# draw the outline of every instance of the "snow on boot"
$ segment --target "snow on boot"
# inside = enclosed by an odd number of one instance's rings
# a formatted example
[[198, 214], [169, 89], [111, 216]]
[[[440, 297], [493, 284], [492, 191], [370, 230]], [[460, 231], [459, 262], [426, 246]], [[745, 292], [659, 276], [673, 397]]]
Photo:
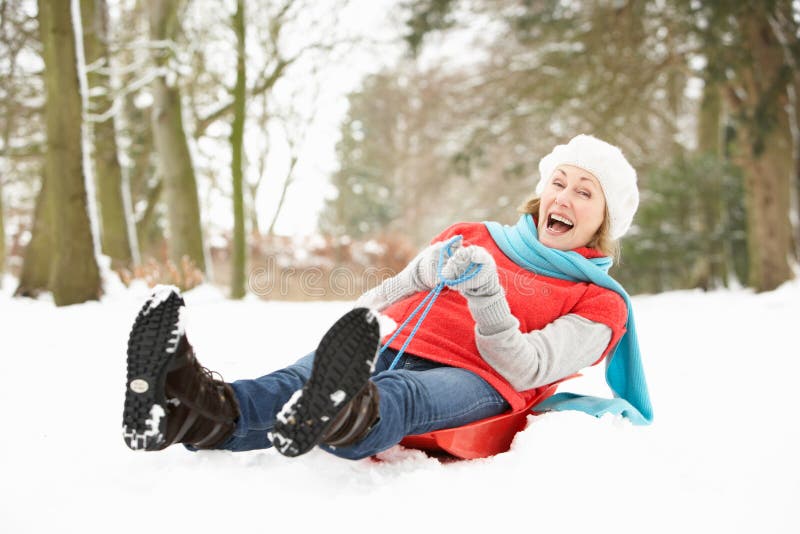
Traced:
[[355, 308], [340, 318], [325, 334], [316, 351], [310, 378], [303, 388], [295, 393], [278, 414], [270, 438], [278, 451], [285, 456], [298, 456], [307, 452], [324, 439], [327, 429], [336, 418], [367, 385], [372, 374], [380, 345], [379, 325], [376, 314], [367, 308]]
[[231, 435], [240, 412], [231, 386], [213, 378], [210, 371], [199, 364], [185, 334], [180, 315], [184, 302], [177, 288], [169, 286], [158, 286], [138, 314], [129, 337], [127, 356], [127, 384], [123, 416], [123, 439], [132, 450], [160, 450], [175, 443], [186, 443], [198, 448], [213, 448]]
[[348, 447], [364, 439], [379, 419], [379, 392], [374, 382], [368, 381], [365, 387], [352, 399], [348, 402], [346, 407], [340, 411], [326, 430], [322, 440], [324, 444], [335, 447]]

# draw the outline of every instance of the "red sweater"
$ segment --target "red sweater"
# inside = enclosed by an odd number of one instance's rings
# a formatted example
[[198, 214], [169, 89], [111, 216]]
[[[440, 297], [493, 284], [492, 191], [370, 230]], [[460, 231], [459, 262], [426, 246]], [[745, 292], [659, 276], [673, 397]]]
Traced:
[[[517, 265], [498, 248], [483, 223], [459, 223], [449, 227], [431, 241], [443, 241], [459, 234], [463, 236], [463, 245], [481, 245], [495, 258], [500, 282], [504, 288], [511, 313], [520, 321], [520, 331], [525, 333], [540, 329], [562, 316], [569, 314], [576, 314], [589, 320], [607, 325], [613, 332], [608, 346], [596, 363], [602, 360], [613, 348], [624, 333], [627, 316], [627, 305], [617, 293], [590, 283], [568, 281], [535, 274]], [[475, 342], [475, 322], [469, 311], [465, 298], [456, 290], [444, 288], [406, 350], [411, 354], [448, 365], [473, 371], [486, 380], [506, 399], [514, 411], [523, 408], [542, 388], [523, 391], [517, 391], [481, 357]], [[414, 310], [427, 293], [421, 291], [390, 306], [383, 312], [399, 324]], [[389, 346], [398, 351], [414, 326], [415, 318]], [[581, 248], [574, 250], [588, 259], [603, 255], [593, 249]]]

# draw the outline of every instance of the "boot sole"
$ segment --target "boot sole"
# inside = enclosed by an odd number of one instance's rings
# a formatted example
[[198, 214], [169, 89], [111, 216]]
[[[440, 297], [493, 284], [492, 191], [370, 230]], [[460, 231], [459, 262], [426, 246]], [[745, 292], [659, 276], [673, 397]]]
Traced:
[[164, 392], [167, 371], [172, 356], [176, 351], [183, 329], [180, 320], [180, 309], [185, 305], [178, 289], [170, 286], [161, 286], [156, 289], [140, 311], [130, 333], [127, 351], [127, 377], [123, 419], [123, 439], [131, 450], [159, 450], [164, 447], [166, 424], [167, 404]]
[[320, 443], [325, 431], [336, 416], [346, 405], [366, 384], [374, 369], [380, 341], [379, 325], [375, 313], [366, 308], [356, 308], [341, 317], [325, 334], [316, 351], [310, 378], [304, 387], [296, 392], [276, 417], [276, 421], [270, 438], [277, 450], [283, 455], [293, 457], [304, 454]]

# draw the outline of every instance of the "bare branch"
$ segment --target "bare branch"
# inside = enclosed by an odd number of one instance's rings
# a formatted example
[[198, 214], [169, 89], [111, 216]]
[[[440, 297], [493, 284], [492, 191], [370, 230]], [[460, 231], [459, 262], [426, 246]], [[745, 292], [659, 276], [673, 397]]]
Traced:
[[[270, 74], [257, 82], [248, 92], [249, 97], [257, 96], [272, 88], [282, 75], [285, 70], [297, 57], [287, 60], [280, 59]], [[230, 100], [206, 116], [198, 119], [196, 125], [194, 133], [195, 138], [201, 137], [210, 125], [224, 117], [231, 112], [233, 105], [233, 100]]]

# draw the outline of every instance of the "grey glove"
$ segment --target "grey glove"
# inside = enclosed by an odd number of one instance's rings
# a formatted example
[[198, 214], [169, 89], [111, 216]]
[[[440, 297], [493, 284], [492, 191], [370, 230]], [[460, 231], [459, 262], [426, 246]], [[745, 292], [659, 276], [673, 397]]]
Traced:
[[[410, 271], [410, 275], [418, 291], [426, 291], [434, 288], [439, 283], [438, 270], [438, 264], [440, 255], [442, 248], [446, 246], [446, 241], [441, 241], [432, 244], [421, 252], [409, 264], [398, 276], [402, 275], [406, 271]], [[461, 241], [459, 240], [452, 244], [450, 250], [454, 254], [461, 249]], [[445, 263], [447, 260], [447, 255], [445, 252]]]
[[[446, 243], [442, 241], [434, 243], [423, 250], [398, 274], [363, 294], [355, 303], [355, 307], [367, 307], [381, 311], [390, 305], [412, 294], [423, 291], [427, 291], [435, 287], [439, 283], [438, 272], [438, 264], [440, 252]], [[460, 241], [451, 244], [451, 251], [456, 251], [461, 248]]]
[[463, 294], [466, 298], [469, 309], [476, 322], [476, 327], [479, 334], [487, 335], [518, 328], [519, 322], [511, 313], [510, 308], [505, 297], [505, 291], [500, 283], [496, 264], [494, 259], [485, 248], [478, 246], [469, 246], [458, 249], [444, 266], [442, 272], [443, 277], [449, 280], [456, 279], [464, 275], [473, 263], [481, 266], [480, 270], [477, 275], [468, 280], [451, 286]]
[[457, 249], [443, 267], [442, 274], [445, 279], [453, 280], [465, 275], [472, 264], [480, 266], [480, 270], [477, 275], [465, 281], [452, 286], [466, 296], [488, 296], [503, 291], [498, 278], [497, 267], [494, 259], [486, 249], [480, 246], [467, 246]]

